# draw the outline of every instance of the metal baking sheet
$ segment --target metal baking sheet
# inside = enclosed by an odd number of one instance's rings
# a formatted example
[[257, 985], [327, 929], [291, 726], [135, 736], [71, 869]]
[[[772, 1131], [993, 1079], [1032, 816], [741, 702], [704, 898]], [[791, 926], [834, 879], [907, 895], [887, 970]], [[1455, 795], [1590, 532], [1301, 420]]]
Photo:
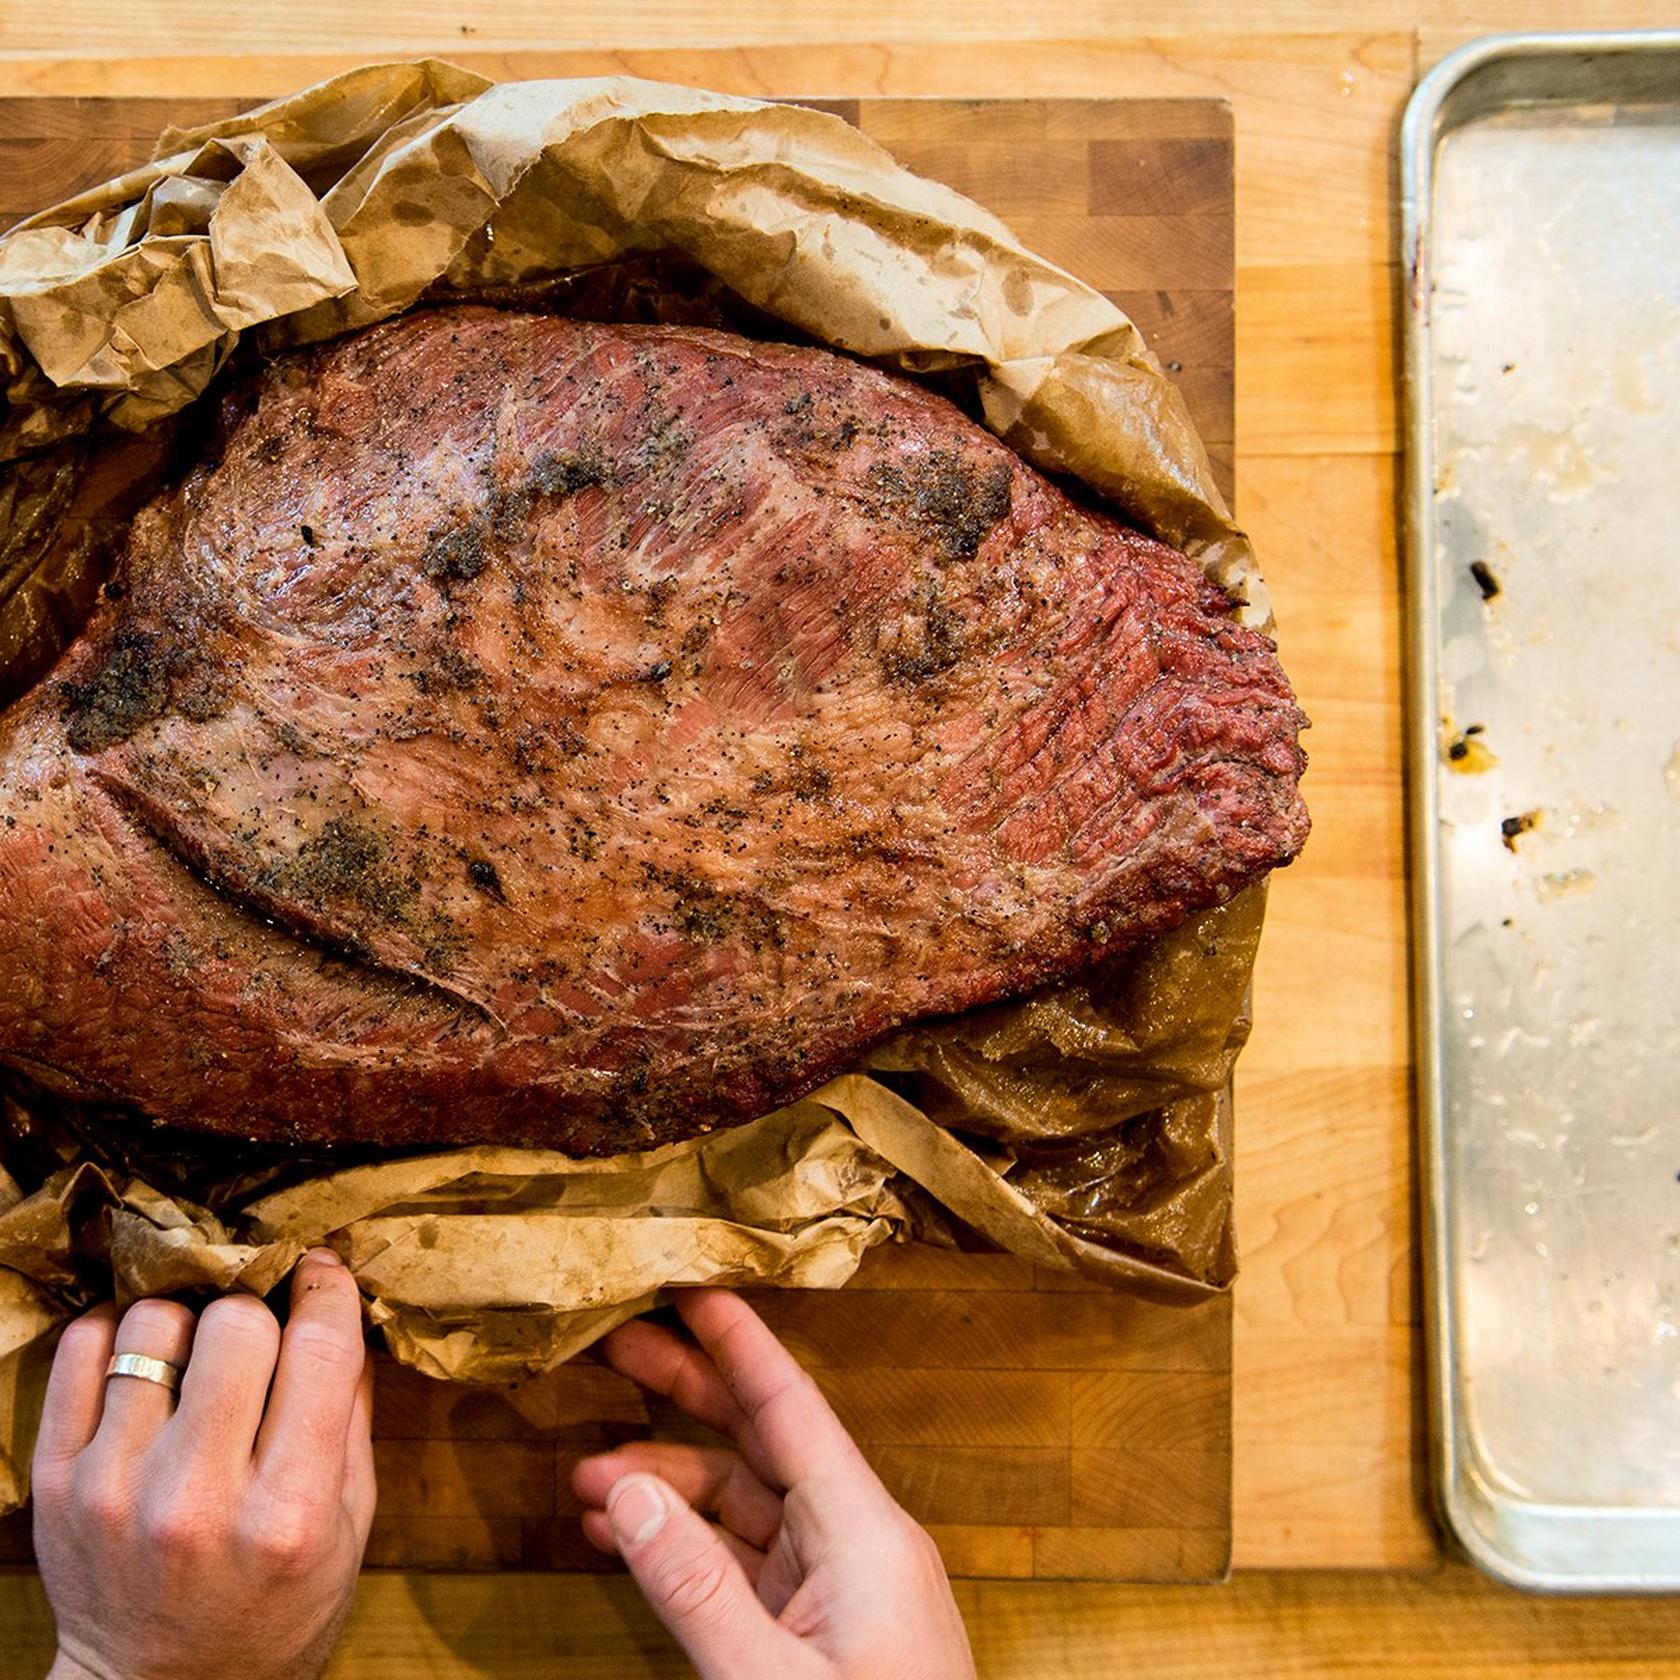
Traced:
[[1518, 1585], [1574, 1590], [1680, 1589], [1680, 32], [1499, 38], [1477, 43], [1444, 62], [1416, 90], [1403, 130], [1409, 558], [1412, 624], [1411, 756], [1422, 1148], [1437, 1491], [1445, 1520], [1478, 1563]]

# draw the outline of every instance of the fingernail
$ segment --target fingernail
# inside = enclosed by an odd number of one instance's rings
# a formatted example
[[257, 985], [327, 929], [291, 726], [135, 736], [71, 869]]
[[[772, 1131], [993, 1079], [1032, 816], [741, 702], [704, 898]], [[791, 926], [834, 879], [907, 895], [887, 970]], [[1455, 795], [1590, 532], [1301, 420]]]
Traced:
[[327, 1247], [316, 1247], [308, 1250], [302, 1258], [320, 1265], [343, 1266], [343, 1261], [337, 1252]]
[[620, 1479], [608, 1493], [607, 1511], [614, 1535], [621, 1546], [638, 1546], [650, 1539], [663, 1527], [668, 1515], [668, 1505], [661, 1488], [647, 1477], [633, 1475]]

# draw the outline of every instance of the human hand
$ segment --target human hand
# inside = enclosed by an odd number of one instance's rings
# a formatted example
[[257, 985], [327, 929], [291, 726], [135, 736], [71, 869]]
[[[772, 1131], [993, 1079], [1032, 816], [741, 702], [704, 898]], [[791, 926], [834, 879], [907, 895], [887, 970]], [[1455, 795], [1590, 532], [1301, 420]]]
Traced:
[[[179, 1301], [144, 1300], [118, 1319], [109, 1304], [82, 1316], [65, 1330], [50, 1377], [33, 1469], [35, 1546], [60, 1645], [49, 1680], [315, 1680], [324, 1668], [351, 1599], [376, 1500], [371, 1442], [372, 1368], [364, 1349], [357, 1289], [335, 1254], [315, 1249], [295, 1271], [285, 1333], [260, 1298], [235, 1294], [215, 1300], [197, 1317]], [[178, 1402], [160, 1383], [104, 1373], [112, 1352], [147, 1353], [184, 1369]]]
[[699, 1347], [646, 1320], [626, 1324], [605, 1340], [604, 1351], [611, 1366], [733, 1440], [735, 1449], [656, 1442], [638, 1442], [579, 1462], [572, 1483], [587, 1507], [582, 1526], [592, 1543], [622, 1556], [648, 1601], [708, 1680], [974, 1680], [969, 1644], [941, 1561], [930, 1537], [892, 1500], [813, 1382], [747, 1304], [725, 1290], [682, 1291], [677, 1307]]

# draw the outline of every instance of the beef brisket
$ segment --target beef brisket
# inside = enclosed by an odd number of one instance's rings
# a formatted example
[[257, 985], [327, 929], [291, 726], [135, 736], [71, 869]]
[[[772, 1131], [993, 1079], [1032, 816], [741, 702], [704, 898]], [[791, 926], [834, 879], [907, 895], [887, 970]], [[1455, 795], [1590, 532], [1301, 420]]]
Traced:
[[805, 1092], [903, 1023], [1020, 993], [1162, 931], [1290, 859], [1305, 839], [1298, 710], [1272, 651], [1190, 560], [1067, 497], [941, 397], [840, 356], [689, 328], [612, 326], [469, 307], [424, 311], [268, 366], [212, 459], [137, 517], [114, 588], [53, 676], [0, 718], [0, 1058], [59, 1087], [129, 1100], [155, 1119], [268, 1139], [539, 1142], [582, 1154], [639, 1148], [747, 1117]]

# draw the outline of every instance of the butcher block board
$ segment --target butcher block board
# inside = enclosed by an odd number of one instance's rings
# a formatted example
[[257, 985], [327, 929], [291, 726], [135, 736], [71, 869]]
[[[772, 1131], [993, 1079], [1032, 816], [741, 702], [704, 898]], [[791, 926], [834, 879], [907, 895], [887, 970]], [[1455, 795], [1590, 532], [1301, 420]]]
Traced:
[[[962, 1255], [915, 1247], [875, 1251], [843, 1292], [761, 1291], [754, 1302], [808, 1367], [898, 1499], [934, 1533], [953, 1574], [983, 1577], [1189, 1581], [1224, 1577], [1231, 1547], [1231, 1313], [1228, 1299], [1189, 1309], [1152, 1305], [999, 1255]], [[910, 167], [968, 194], [1005, 220], [1031, 247], [1102, 290], [1132, 316], [1181, 385], [1228, 496], [1232, 492], [1234, 217], [1232, 115], [1219, 99], [878, 99], [815, 102], [857, 125]], [[587, 1357], [506, 1393], [439, 1384], [382, 1359], [375, 1419], [380, 1501], [367, 1561], [406, 1568], [587, 1569], [607, 1565], [581, 1538], [568, 1473], [578, 1455], [649, 1432], [683, 1433], [682, 1422]], [[0, 225], [143, 161], [165, 123], [196, 124], [234, 113], [251, 99], [0, 98]], [[0, 1524], [0, 1557], [27, 1558], [27, 1523], [21, 1516]]]

